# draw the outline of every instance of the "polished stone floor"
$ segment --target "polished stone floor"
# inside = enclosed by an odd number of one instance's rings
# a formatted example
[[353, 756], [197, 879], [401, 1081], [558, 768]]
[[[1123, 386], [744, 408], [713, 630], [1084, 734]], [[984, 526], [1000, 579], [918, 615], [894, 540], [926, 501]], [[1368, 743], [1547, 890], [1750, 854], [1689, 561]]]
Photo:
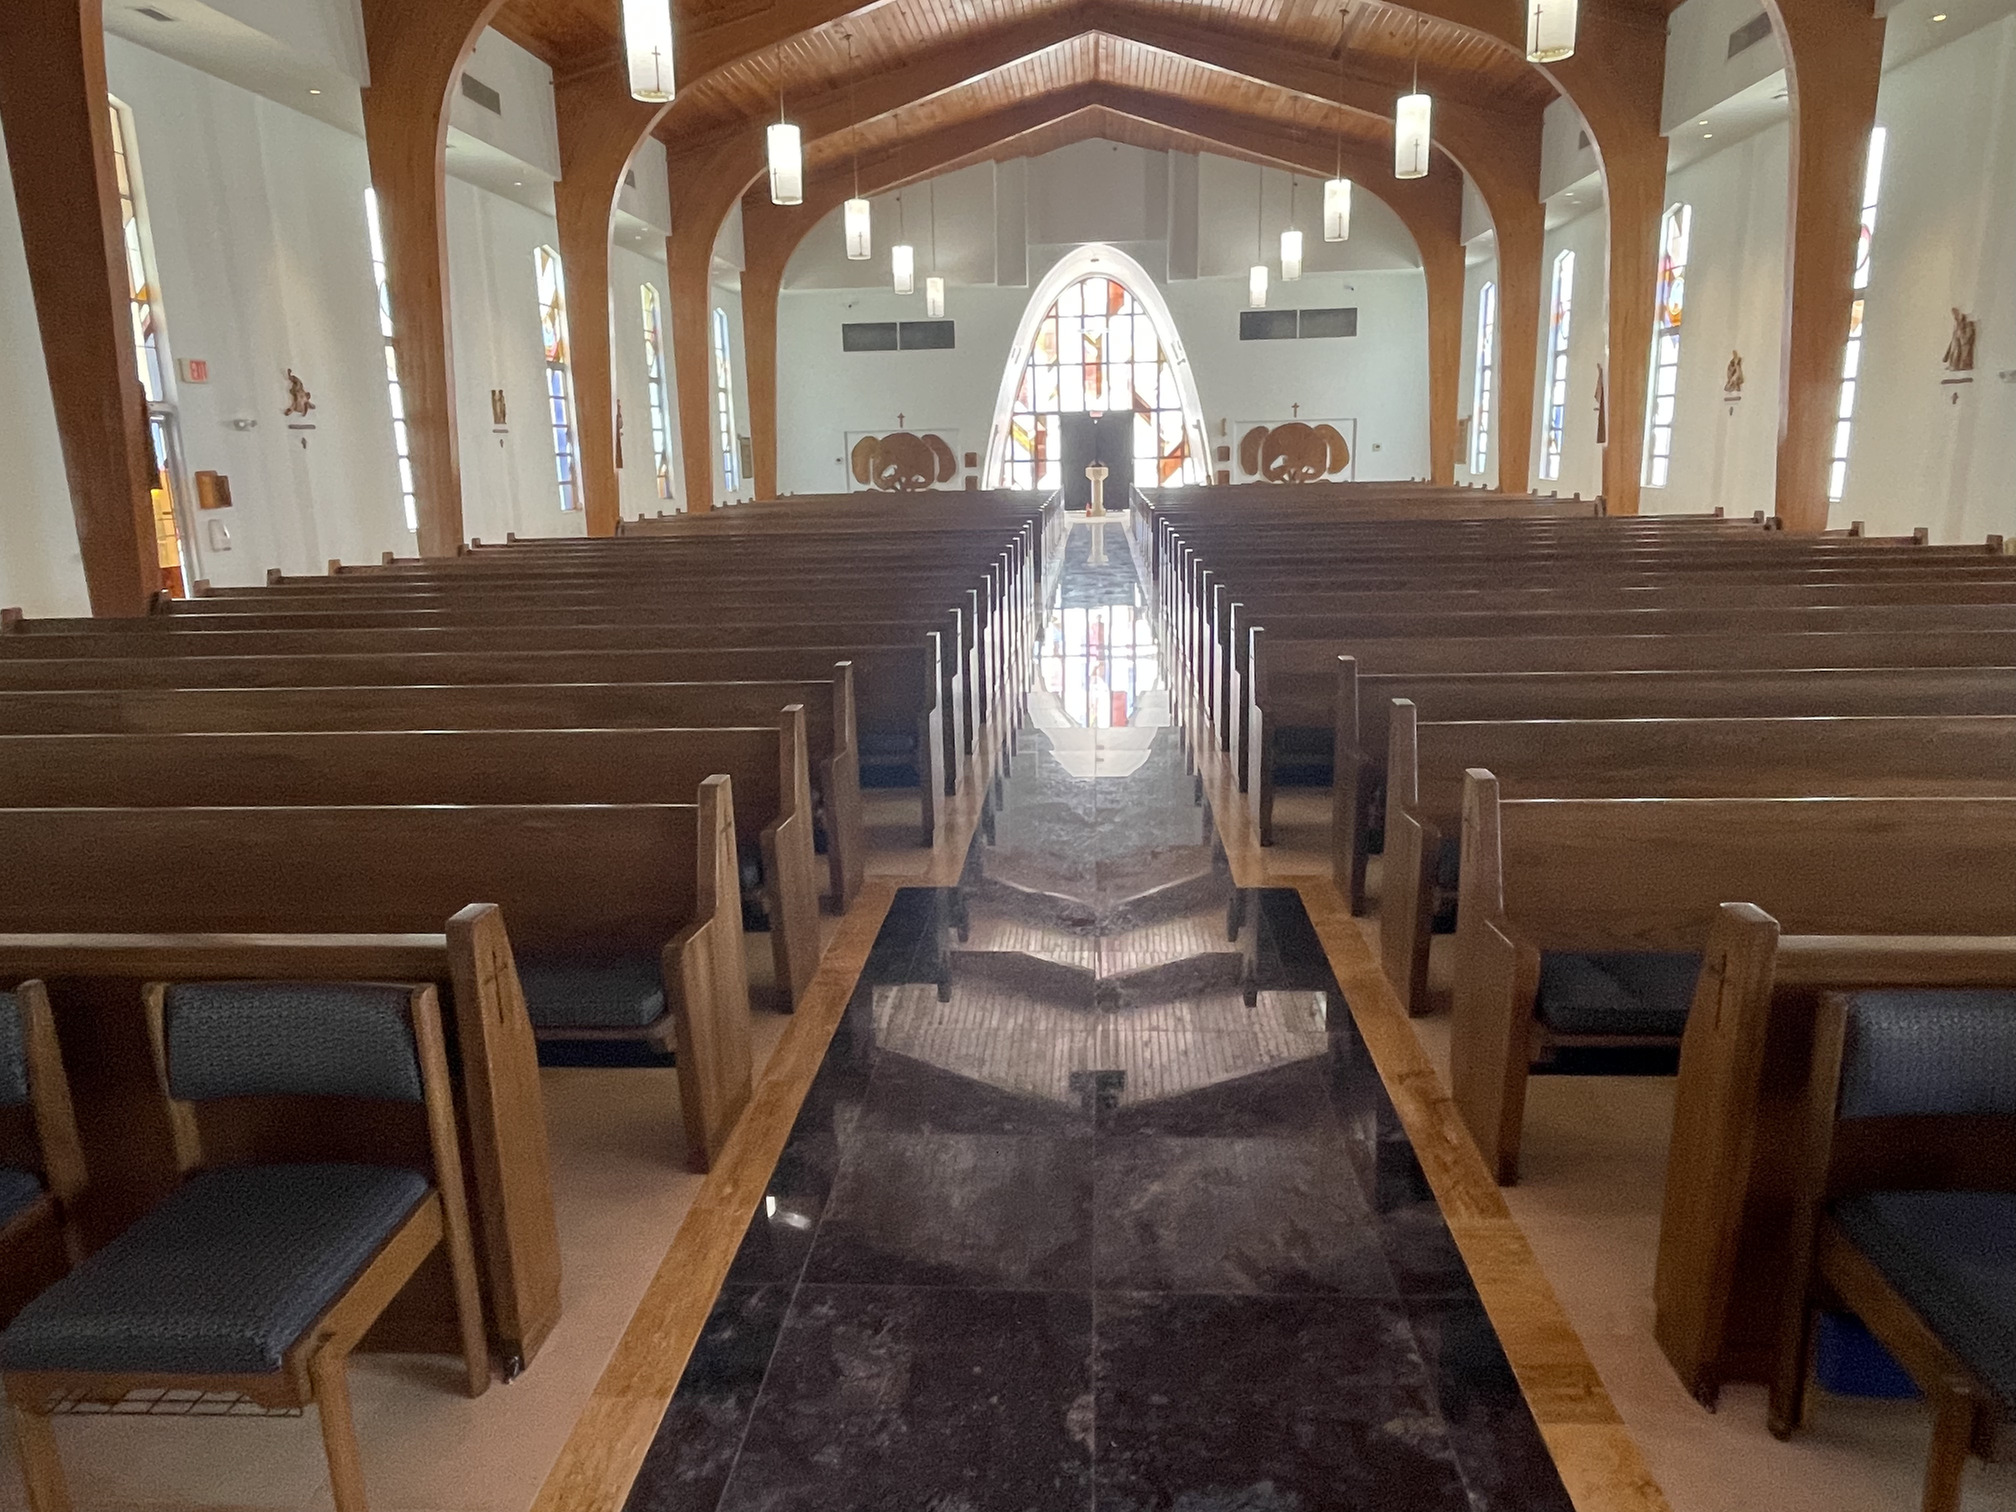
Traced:
[[1568, 1512], [1568, 1499], [1293, 891], [1235, 892], [1185, 764], [1122, 527], [1078, 524], [1062, 557], [1017, 755], [958, 889], [901, 891], [630, 1497], [629, 1512], [1047, 1512], [1051, 1509], [1175, 1512]]

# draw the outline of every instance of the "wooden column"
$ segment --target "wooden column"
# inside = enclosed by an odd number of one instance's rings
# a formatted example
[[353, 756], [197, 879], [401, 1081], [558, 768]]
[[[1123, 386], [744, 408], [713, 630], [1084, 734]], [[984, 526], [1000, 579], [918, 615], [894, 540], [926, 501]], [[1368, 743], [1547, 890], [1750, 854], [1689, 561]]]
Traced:
[[445, 215], [445, 144], [449, 96], [463, 64], [504, 0], [362, 0], [371, 84], [363, 93], [366, 141], [384, 245], [415, 493], [420, 553], [427, 556], [454, 556], [464, 539], [448, 290]]
[[1524, 493], [1532, 486], [1532, 442], [1535, 420], [1535, 386], [1541, 336], [1544, 239], [1544, 207], [1530, 195], [1491, 202], [1498, 259], [1499, 378], [1500, 416], [1498, 423], [1498, 490], [1507, 493]]
[[600, 59], [592, 66], [555, 79], [555, 100], [562, 178], [555, 184], [555, 208], [569, 310], [569, 365], [578, 429], [580, 481], [588, 535], [613, 536], [622, 509], [616, 451], [616, 402], [613, 369], [613, 321], [619, 315], [610, 280], [612, 215], [628, 160], [668, 108], [632, 100], [621, 57]]
[[1639, 508], [1658, 259], [1659, 224], [1664, 207], [1667, 145], [1659, 129], [1666, 34], [1659, 14], [1604, 5], [1582, 9], [1576, 55], [1546, 70], [1581, 111], [1600, 161], [1606, 198], [1607, 355], [1605, 359], [1607, 440], [1603, 461], [1603, 491], [1611, 514], [1636, 514]]
[[1863, 0], [1771, 0], [1774, 23], [1786, 54], [1791, 125], [1789, 211], [1774, 510], [1787, 530], [1820, 532], [1829, 522], [1828, 483], [1842, 378], [1842, 364], [1854, 296], [1852, 286], [1870, 134], [1875, 122], [1886, 24]]
[[1428, 358], [1430, 479], [1447, 485], [1454, 482], [1464, 298], [1464, 255], [1459, 236], [1424, 238], [1417, 236], [1426, 284]]
[[128, 279], [111, 141], [101, 0], [10, 0], [0, 7], [0, 111], [49, 382], [92, 612], [101, 616], [144, 615], [161, 580], [150, 497], [151, 476], [143, 434], [146, 420], [134, 346]]
[[765, 499], [777, 497], [778, 448], [777, 343], [779, 297], [784, 270], [797, 238], [787, 234], [792, 212], [770, 204], [766, 184], [760, 182], [743, 197], [745, 264], [742, 283], [742, 312], [750, 426], [753, 450], [755, 497]]

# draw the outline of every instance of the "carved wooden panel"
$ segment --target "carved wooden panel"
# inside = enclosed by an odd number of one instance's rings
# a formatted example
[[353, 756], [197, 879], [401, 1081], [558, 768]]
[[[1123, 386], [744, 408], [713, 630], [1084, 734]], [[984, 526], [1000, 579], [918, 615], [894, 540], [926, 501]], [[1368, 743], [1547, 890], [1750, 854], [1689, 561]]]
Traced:
[[865, 434], [852, 438], [848, 457], [853, 484], [862, 489], [905, 492], [929, 490], [951, 482], [959, 465], [953, 442], [940, 432], [919, 434], [905, 430], [883, 435]]
[[1354, 459], [1350, 438], [1355, 436], [1354, 420], [1304, 421], [1297, 419], [1281, 423], [1241, 422], [1238, 427], [1238, 481], [1247, 482], [1301, 483], [1349, 477]]

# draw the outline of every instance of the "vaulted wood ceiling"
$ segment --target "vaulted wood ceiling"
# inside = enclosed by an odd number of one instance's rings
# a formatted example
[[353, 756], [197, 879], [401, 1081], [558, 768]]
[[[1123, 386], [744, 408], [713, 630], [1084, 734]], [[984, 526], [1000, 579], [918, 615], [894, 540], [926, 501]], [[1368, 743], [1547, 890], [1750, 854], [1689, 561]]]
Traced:
[[[1471, 111], [1476, 119], [1502, 116], [1536, 142], [1538, 114], [1557, 93], [1545, 76], [1499, 38], [1374, 0], [1120, 0], [885, 0], [804, 31], [697, 78], [687, 79], [656, 130], [674, 155], [693, 153], [736, 138], [783, 111], [795, 120], [814, 110], [827, 129], [808, 131], [808, 155], [814, 163], [923, 136], [989, 115], [1017, 100], [1089, 84], [1108, 84], [1186, 99], [1292, 131], [1345, 136], [1367, 147], [1392, 140], [1380, 101], [1416, 78], [1441, 102]], [[493, 25], [567, 78], [608, 64], [620, 48], [620, 0], [506, 0]], [[927, 62], [941, 73], [950, 62], [957, 80], [890, 105], [852, 107], [854, 94]], [[728, 26], [788, 6], [793, 0], [680, 1], [682, 26]], [[1659, 17], [1678, 0], [1582, 0]], [[973, 60], [970, 75], [955, 72], [961, 57]], [[1340, 90], [1357, 108], [1339, 109]]]

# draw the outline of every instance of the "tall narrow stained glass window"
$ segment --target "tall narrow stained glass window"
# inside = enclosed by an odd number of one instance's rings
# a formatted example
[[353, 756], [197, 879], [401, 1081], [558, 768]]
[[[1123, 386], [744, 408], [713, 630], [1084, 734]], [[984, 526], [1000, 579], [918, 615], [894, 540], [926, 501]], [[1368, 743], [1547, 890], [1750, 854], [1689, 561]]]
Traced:
[[1133, 410], [1136, 486], [1154, 487], [1208, 482], [1208, 454], [1199, 425], [1187, 416], [1171, 346], [1142, 300], [1124, 284], [1104, 274], [1092, 274], [1066, 285], [1036, 327], [1008, 416], [998, 487], [1030, 490], [1059, 488], [1061, 482], [1062, 414]]
[[579, 508], [578, 465], [572, 405], [567, 318], [562, 267], [557, 251], [541, 245], [534, 253], [550, 417], [554, 443], [559, 504], [563, 512]]
[[1691, 206], [1679, 202], [1668, 209], [1662, 222], [1659, 273], [1657, 289], [1643, 479], [1645, 486], [1662, 487], [1668, 482], [1673, 446], [1686, 273], [1691, 225]]
[[121, 105], [108, 101], [136, 364], [148, 411], [148, 437], [155, 477], [150, 492], [157, 556], [163, 584], [173, 596], [184, 596], [183, 554], [174, 498], [176, 416], [170, 401], [157, 304], [158, 292], [151, 274], [143, 213], [129, 138], [131, 126]]
[[646, 360], [650, 426], [658, 497], [662, 500], [672, 499], [668, 385], [665, 365], [663, 331], [659, 295], [655, 286], [647, 283], [641, 286], [642, 318]]
[[368, 188], [365, 193], [366, 220], [377, 296], [387, 384], [393, 423], [393, 436], [406, 529], [417, 532], [417, 510], [408, 424], [400, 377], [392, 305], [376, 191]]
[[733, 407], [732, 368], [729, 325], [726, 310], [716, 307], [712, 313], [712, 330], [718, 439], [725, 493], [732, 494], [738, 490], [741, 482]]
[[1862, 347], [1865, 292], [1869, 282], [1871, 254], [1887, 135], [1885, 127], [1876, 126], [1870, 135], [1852, 287], [1856, 294], [1851, 306], [1849, 332], [1844, 353], [1843, 373], [1829, 475], [1829, 502], [1840, 502], [1844, 494]]
[[1495, 318], [1496, 296], [1495, 282], [1485, 282], [1479, 292], [1475, 379], [1469, 471], [1481, 474], [1487, 468], [1495, 386]]
[[1541, 471], [1543, 480], [1559, 480], [1561, 471], [1567, 400], [1570, 330], [1572, 309], [1575, 254], [1564, 249], [1554, 261], [1548, 361], [1547, 416]]

